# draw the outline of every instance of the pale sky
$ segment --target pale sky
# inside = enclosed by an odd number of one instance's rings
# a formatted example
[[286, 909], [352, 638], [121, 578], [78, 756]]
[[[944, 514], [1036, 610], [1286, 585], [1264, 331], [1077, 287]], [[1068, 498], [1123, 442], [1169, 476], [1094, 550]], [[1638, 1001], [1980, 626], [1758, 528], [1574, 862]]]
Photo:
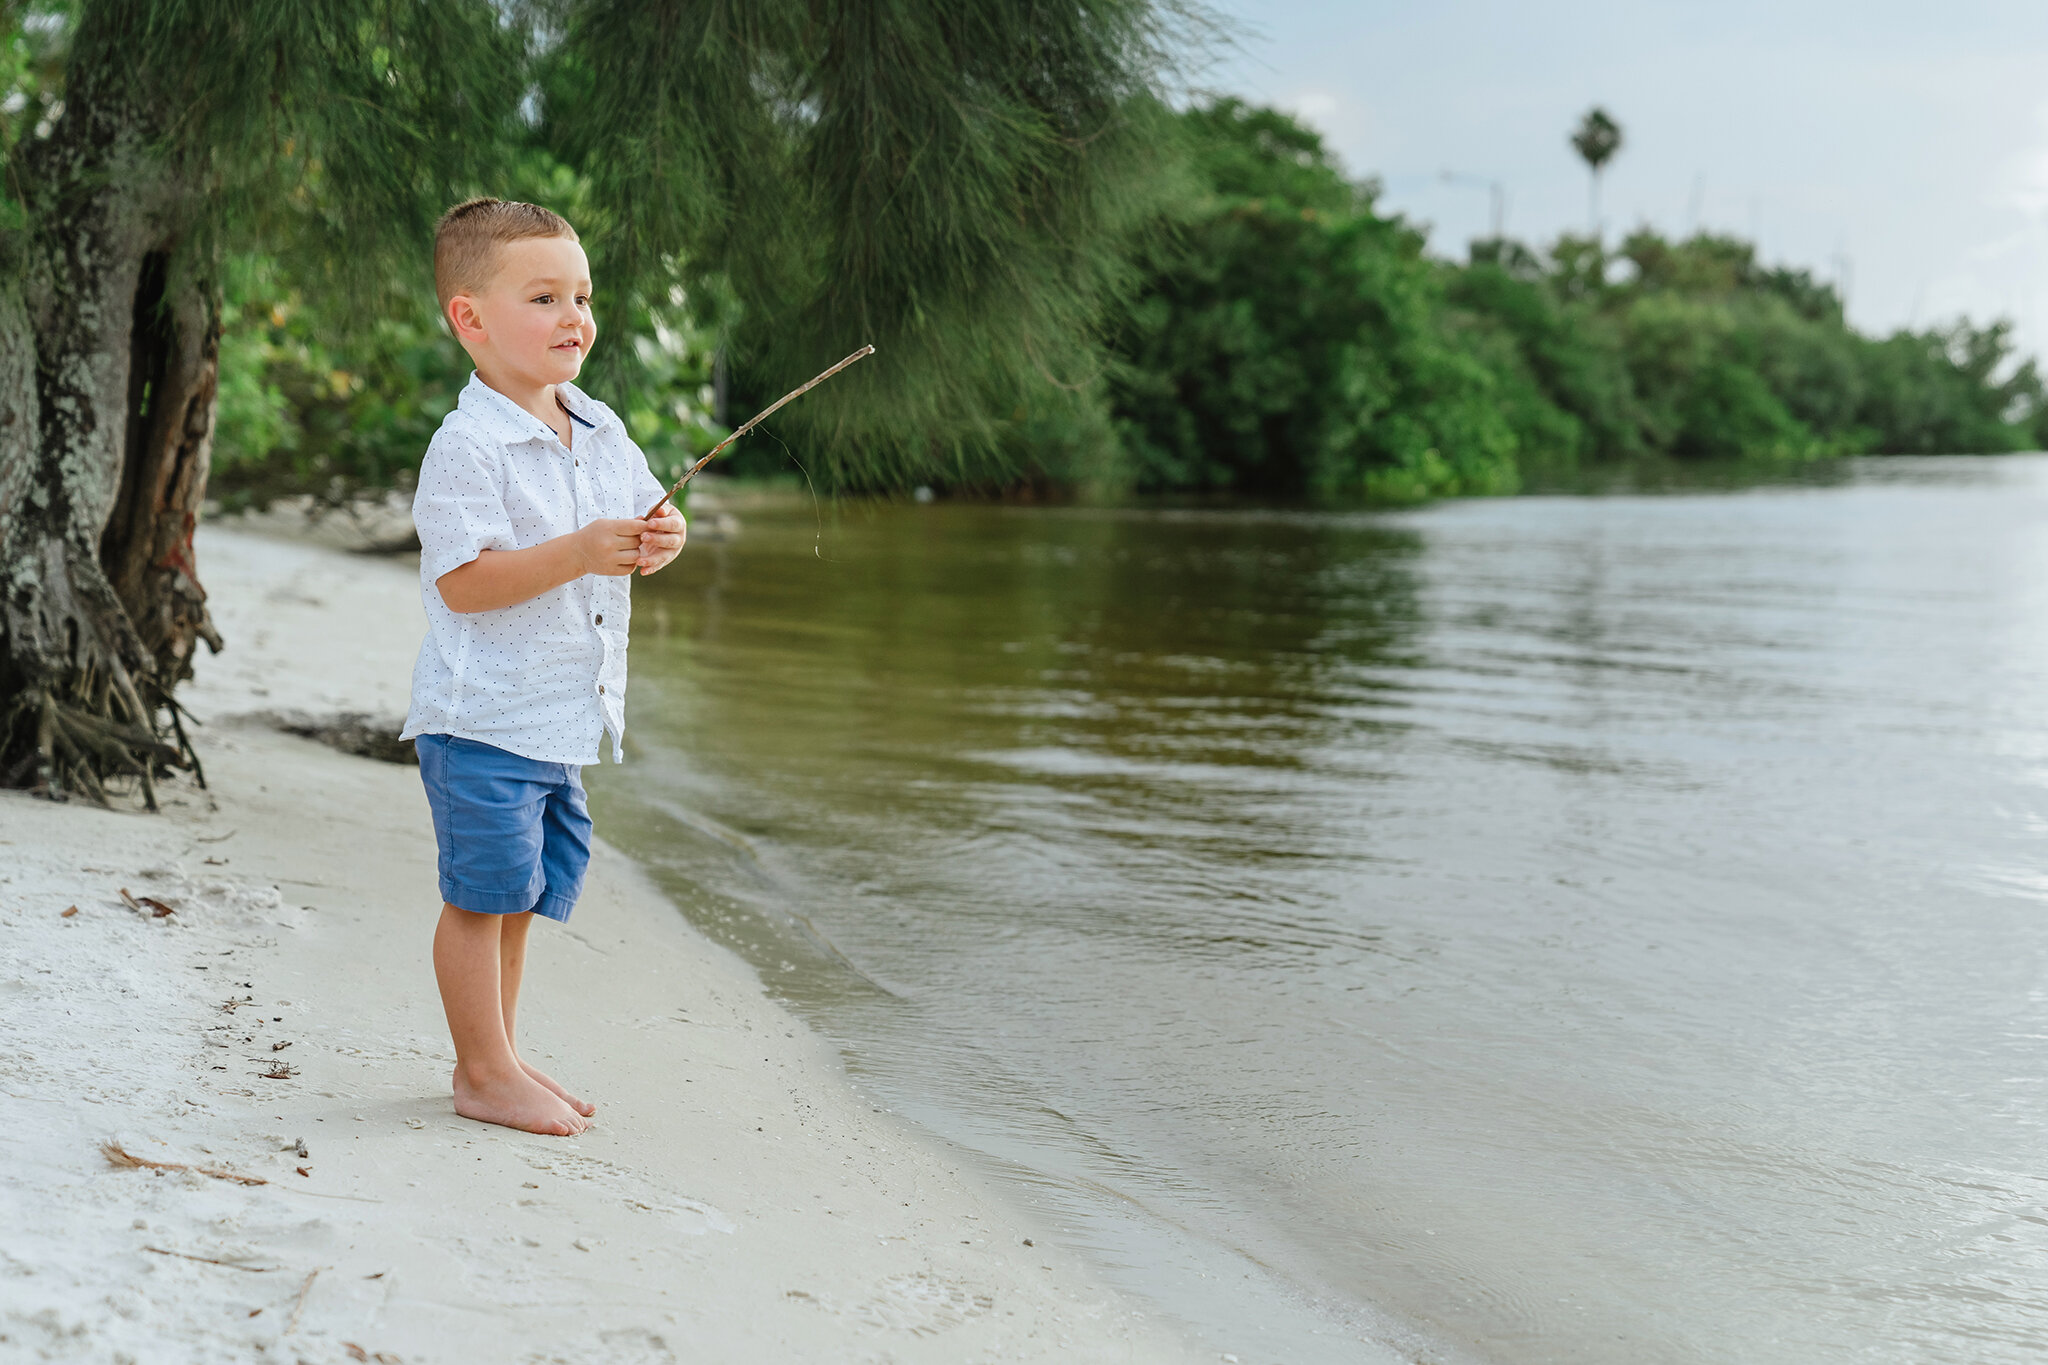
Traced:
[[1443, 171], [1504, 184], [1508, 235], [1538, 242], [1587, 224], [1587, 174], [1566, 139], [1583, 111], [1598, 102], [1624, 126], [1626, 143], [1606, 172], [1601, 213], [1610, 239], [1643, 222], [1680, 236], [1696, 225], [1755, 238], [1766, 261], [1801, 266], [1847, 286], [1852, 321], [1867, 330], [2005, 315], [2019, 324], [2026, 349], [2048, 355], [2048, 0], [1979, 0], [1910, 4], [1892, 0], [1721, 0], [1717, 3], [1580, 0], [1564, 5], [1495, 0], [1210, 0], [1243, 28], [1238, 50], [1202, 78], [1205, 85], [1289, 109], [1320, 129], [1352, 174], [1384, 180], [1383, 206], [1430, 225], [1432, 251], [1462, 260], [1469, 238], [1487, 233], [1489, 192], [1483, 185], [1443, 182]]

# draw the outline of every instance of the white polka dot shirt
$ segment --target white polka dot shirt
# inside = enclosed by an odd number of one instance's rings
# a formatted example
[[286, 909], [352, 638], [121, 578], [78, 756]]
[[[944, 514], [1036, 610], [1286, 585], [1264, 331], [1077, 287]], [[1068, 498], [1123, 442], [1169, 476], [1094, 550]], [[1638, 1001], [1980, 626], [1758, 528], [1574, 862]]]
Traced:
[[462, 614], [447, 607], [437, 586], [440, 577], [488, 550], [524, 549], [575, 530], [595, 519], [640, 517], [665, 492], [615, 413], [567, 383], [555, 386], [572, 421], [570, 447], [545, 423], [473, 375], [432, 440], [422, 464], [412, 510], [422, 546], [421, 588], [429, 629], [416, 664], [410, 708], [402, 738], [434, 733], [477, 740], [538, 761], [585, 765], [599, 761], [601, 737], [611, 734], [613, 762], [621, 761], [631, 578], [586, 575], [515, 606]]

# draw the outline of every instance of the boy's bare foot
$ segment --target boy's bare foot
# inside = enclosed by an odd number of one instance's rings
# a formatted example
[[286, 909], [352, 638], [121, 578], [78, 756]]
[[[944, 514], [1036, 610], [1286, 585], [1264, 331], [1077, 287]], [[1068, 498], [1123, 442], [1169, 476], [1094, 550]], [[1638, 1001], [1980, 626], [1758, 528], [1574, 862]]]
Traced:
[[579, 1114], [587, 1118], [595, 1114], [595, 1106], [588, 1104], [567, 1090], [550, 1076], [521, 1059], [520, 1066], [527, 1075], [560, 1098]]
[[472, 1079], [459, 1064], [453, 1076], [454, 1108], [463, 1117], [545, 1135], [576, 1135], [589, 1125], [556, 1094], [522, 1072], [488, 1079]]

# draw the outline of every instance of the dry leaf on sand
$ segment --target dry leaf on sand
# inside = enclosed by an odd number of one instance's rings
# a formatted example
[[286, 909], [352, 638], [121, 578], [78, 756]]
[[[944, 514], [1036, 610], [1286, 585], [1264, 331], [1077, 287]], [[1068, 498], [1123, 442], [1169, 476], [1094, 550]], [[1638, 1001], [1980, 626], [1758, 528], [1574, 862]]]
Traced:
[[150, 896], [135, 897], [127, 888], [123, 887], [118, 891], [124, 903], [130, 908], [140, 912], [147, 910], [154, 918], [161, 918], [176, 913], [174, 906]]

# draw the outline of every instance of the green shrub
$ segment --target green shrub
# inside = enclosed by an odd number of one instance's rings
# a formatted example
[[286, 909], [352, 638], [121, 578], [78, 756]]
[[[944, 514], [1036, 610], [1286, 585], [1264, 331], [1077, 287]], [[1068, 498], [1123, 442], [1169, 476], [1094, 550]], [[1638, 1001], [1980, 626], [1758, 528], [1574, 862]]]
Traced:
[[1374, 187], [1345, 181], [1315, 134], [1280, 114], [1226, 100], [1183, 114], [1202, 195], [1186, 208], [1167, 242], [1148, 251], [1141, 286], [1111, 340], [1116, 359], [1108, 384], [1126, 481], [1140, 490], [1224, 491], [1261, 496], [1365, 494], [1407, 500], [1446, 493], [1510, 492], [1517, 484], [1518, 435], [1500, 401], [1503, 382], [1466, 347], [1446, 308], [1437, 269], [1422, 256], [1422, 234], [1373, 208]]

